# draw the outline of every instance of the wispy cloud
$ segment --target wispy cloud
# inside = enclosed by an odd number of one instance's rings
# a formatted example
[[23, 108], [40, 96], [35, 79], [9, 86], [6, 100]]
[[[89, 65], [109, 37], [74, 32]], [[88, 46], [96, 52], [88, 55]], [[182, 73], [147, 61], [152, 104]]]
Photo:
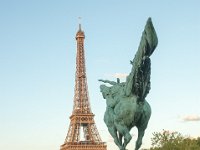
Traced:
[[185, 115], [187, 116], [183, 116], [181, 119], [182, 121], [187, 122], [191, 122], [200, 121], [200, 115]]
[[129, 75], [125, 73], [116, 73], [112, 75], [113, 77], [118, 78], [125, 78]]

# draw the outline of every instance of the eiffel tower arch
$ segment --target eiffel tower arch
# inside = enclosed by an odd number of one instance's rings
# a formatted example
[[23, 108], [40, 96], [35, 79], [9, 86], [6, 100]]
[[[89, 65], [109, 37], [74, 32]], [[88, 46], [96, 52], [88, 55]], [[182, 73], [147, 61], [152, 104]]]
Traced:
[[70, 123], [65, 141], [63, 142], [65, 143], [60, 146], [60, 150], [107, 150], [107, 145], [103, 142], [102, 141], [94, 121], [94, 114], [92, 113], [89, 101], [89, 97], [88, 90], [86, 74], [85, 62], [84, 49], [84, 43], [85, 35], [81, 28], [81, 26], [79, 23], [79, 29], [76, 35], [77, 45], [76, 67], [75, 83], [74, 104], [72, 114], [70, 117]]

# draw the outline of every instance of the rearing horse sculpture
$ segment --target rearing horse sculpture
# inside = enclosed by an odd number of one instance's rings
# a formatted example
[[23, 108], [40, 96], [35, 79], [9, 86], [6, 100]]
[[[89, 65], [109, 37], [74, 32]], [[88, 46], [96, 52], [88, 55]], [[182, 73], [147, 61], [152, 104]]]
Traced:
[[129, 132], [135, 125], [138, 130], [138, 137], [136, 143], [135, 150], [139, 149], [142, 143], [142, 139], [144, 135], [145, 130], [147, 127], [151, 114], [151, 109], [149, 103], [145, 99], [150, 90], [150, 85], [151, 63], [150, 56], [154, 51], [158, 43], [158, 41], [156, 33], [152, 23], [151, 18], [150, 17], [147, 21], [145, 28], [143, 32], [140, 44], [137, 52], [134, 58], [131, 62], [132, 65], [132, 69], [130, 73], [127, 77], [125, 82], [120, 83], [119, 79], [117, 79], [117, 82], [106, 80], [98, 80], [100, 81], [111, 84], [112, 86], [101, 85], [100, 88], [104, 99], [106, 99], [107, 108], [104, 117], [104, 121], [108, 128], [109, 132], [114, 139], [115, 144], [119, 147], [120, 150], [125, 150], [127, 145], [130, 141], [132, 137]]

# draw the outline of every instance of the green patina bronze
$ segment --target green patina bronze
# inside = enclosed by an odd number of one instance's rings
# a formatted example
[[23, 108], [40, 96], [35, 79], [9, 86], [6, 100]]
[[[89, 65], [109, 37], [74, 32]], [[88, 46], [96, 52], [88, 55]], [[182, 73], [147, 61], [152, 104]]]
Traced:
[[144, 135], [145, 130], [147, 127], [151, 114], [151, 107], [145, 99], [150, 90], [150, 85], [151, 63], [150, 56], [154, 51], [158, 43], [158, 41], [156, 33], [152, 23], [151, 18], [150, 17], [147, 21], [145, 28], [143, 32], [140, 44], [137, 52], [133, 60], [131, 61], [132, 69], [130, 73], [127, 77], [125, 82], [120, 82], [117, 78], [117, 82], [106, 80], [99, 79], [99, 81], [109, 84], [113, 86], [100, 85], [100, 89], [102, 93], [104, 99], [106, 99], [107, 108], [104, 117], [104, 122], [106, 123], [109, 132], [114, 139], [115, 144], [119, 147], [120, 150], [125, 150], [127, 145], [132, 138], [129, 132], [135, 125], [138, 130], [138, 137], [136, 143], [135, 150], [139, 149], [142, 143], [142, 139]]

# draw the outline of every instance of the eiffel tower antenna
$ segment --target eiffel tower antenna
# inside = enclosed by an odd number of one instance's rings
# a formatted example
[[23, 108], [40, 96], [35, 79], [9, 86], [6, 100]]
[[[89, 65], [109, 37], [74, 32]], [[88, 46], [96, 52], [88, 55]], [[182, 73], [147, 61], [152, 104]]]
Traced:
[[81, 30], [81, 23], [82, 17], [78, 17], [79, 26], [79, 30]]

